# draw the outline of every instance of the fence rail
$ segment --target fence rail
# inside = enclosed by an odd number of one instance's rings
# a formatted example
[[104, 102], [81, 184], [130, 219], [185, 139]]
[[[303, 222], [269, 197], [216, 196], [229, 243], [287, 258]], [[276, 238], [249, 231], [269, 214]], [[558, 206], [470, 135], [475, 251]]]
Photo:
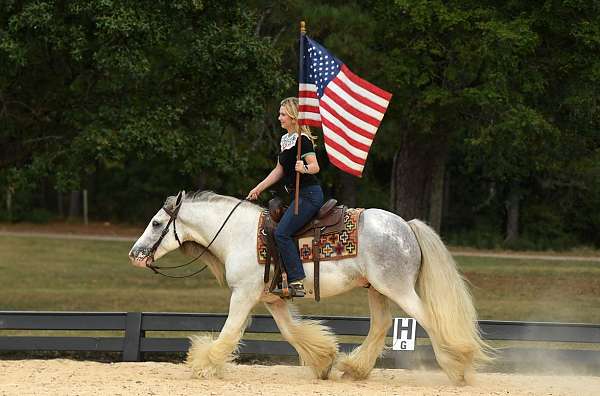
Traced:
[[[186, 352], [190, 346], [187, 338], [148, 337], [145, 332], [160, 331], [185, 331], [218, 332], [223, 326], [227, 316], [223, 314], [191, 313], [117, 312], [54, 312], [0, 311], [0, 351], [76, 351], [121, 352], [123, 361], [140, 361], [146, 352], [161, 353]], [[485, 340], [532, 341], [591, 344], [600, 344], [600, 325], [592, 324], [492, 321], [479, 321]], [[542, 362], [547, 365], [555, 361], [574, 363], [592, 369], [600, 369], [600, 350], [586, 349], [569, 349], [515, 348], [511, 347], [501, 350], [497, 360], [506, 364], [536, 364]], [[369, 329], [369, 318], [361, 317], [313, 316], [309, 318], [320, 320], [338, 335], [351, 336], [366, 336]], [[285, 341], [245, 340], [240, 350], [241, 354], [280, 356], [293, 356], [297, 352]], [[56, 336], [2, 336], [2, 330], [67, 330], [90, 331], [123, 331], [122, 337]], [[387, 351], [386, 356], [392, 359], [395, 367], [409, 368], [415, 364], [431, 363], [434, 359], [431, 346], [418, 346], [415, 352]], [[280, 333], [273, 319], [266, 315], [255, 315], [245, 333]], [[418, 325], [416, 337], [427, 338], [427, 333]], [[341, 344], [341, 350], [351, 350], [357, 344]], [[392, 336], [392, 328], [387, 335]]]

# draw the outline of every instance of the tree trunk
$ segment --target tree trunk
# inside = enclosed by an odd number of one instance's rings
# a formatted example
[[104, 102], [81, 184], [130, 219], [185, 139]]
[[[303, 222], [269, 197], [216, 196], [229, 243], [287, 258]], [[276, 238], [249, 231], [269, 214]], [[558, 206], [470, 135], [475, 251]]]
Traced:
[[63, 194], [61, 191], [57, 191], [57, 209], [59, 217], [62, 219], [64, 218], [64, 209], [63, 198]]
[[[445, 138], [437, 136], [434, 142], [419, 140], [414, 136], [404, 135], [399, 148], [395, 155], [393, 164], [391, 186], [391, 207], [393, 211], [408, 221], [414, 218], [427, 219], [428, 212], [433, 208], [434, 217], [438, 219], [438, 228], [441, 221], [441, 206], [443, 202], [443, 172], [445, 172], [446, 151], [447, 142]], [[433, 182], [435, 169], [441, 178], [437, 176], [435, 186]], [[432, 193], [434, 193], [435, 199], [431, 201]], [[433, 207], [429, 202], [434, 202]]]
[[449, 171], [447, 171], [446, 173], [445, 171], [444, 186], [444, 192], [442, 210], [442, 223], [443, 223], [449, 212], [450, 206], [450, 197], [451, 189], [450, 191], [451, 179], [451, 175]]
[[403, 144], [395, 155], [392, 174], [393, 180], [391, 181], [393, 186], [392, 208], [395, 213], [407, 220], [415, 218], [425, 219], [427, 206], [424, 197], [428, 197], [429, 179], [429, 174], [428, 165], [415, 151], [411, 152], [409, 144]]
[[341, 188], [338, 194], [337, 199], [342, 203], [350, 207], [356, 207], [357, 203], [357, 196], [356, 179], [354, 176], [344, 173], [340, 174], [340, 182]]
[[12, 188], [8, 187], [6, 193], [6, 208], [9, 222], [10, 220], [11, 222], [13, 217], [12, 214], [12, 195], [13, 191]]
[[197, 189], [197, 191], [201, 191], [205, 189], [206, 185], [207, 176], [205, 172], [200, 172], [195, 176], [194, 181], [195, 185]]
[[69, 206], [69, 220], [73, 220], [79, 217], [80, 217], [81, 212], [80, 191], [71, 191], [70, 195]]
[[518, 240], [519, 236], [519, 220], [520, 204], [521, 196], [518, 184], [513, 182], [511, 184], [508, 199], [506, 203], [507, 213], [506, 234], [505, 243], [512, 243]]
[[444, 191], [445, 171], [446, 167], [445, 164], [446, 160], [445, 156], [439, 156], [435, 162], [437, 162], [432, 171], [431, 192], [429, 206], [429, 225], [439, 234], [441, 229], [443, 210]]

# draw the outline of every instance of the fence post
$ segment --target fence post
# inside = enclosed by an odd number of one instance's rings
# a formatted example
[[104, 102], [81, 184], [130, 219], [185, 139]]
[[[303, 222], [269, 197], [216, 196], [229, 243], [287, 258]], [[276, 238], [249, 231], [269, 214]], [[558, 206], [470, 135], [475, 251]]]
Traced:
[[83, 215], [84, 223], [87, 227], [88, 223], [88, 193], [87, 189], [84, 189], [83, 192]]
[[9, 222], [13, 220], [12, 211], [12, 198], [13, 188], [9, 186], [7, 189], [6, 194], [6, 206], [8, 218]]
[[141, 328], [142, 316], [142, 312], [128, 312], [126, 315], [126, 325], [122, 359], [126, 362], [137, 362], [141, 360], [140, 346], [140, 342], [142, 334]]

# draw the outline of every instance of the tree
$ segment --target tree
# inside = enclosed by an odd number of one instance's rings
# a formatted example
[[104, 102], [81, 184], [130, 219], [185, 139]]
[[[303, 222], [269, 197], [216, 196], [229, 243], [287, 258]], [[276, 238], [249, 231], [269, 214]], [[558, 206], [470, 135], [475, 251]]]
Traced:
[[[0, 6], [0, 114], [1, 177], [18, 190], [48, 176], [58, 188], [64, 191], [80, 188], [86, 177], [103, 168], [123, 173], [131, 161], [143, 161], [149, 170], [158, 162], [174, 164], [170, 170], [185, 176], [195, 176], [203, 172], [210, 173], [217, 180], [223, 180], [223, 175], [241, 174], [248, 167], [247, 156], [261, 150], [256, 120], [263, 116], [263, 108], [273, 95], [278, 95], [291, 82], [280, 66], [280, 54], [269, 41], [256, 35], [256, 18], [235, 1], [224, 8], [220, 2], [187, 0], [147, 2], [137, 1], [33, 1], [9, 1]], [[231, 189], [242, 189], [240, 179], [233, 176]]]
[[[545, 191], [546, 197], [556, 195], [557, 185], [564, 185], [568, 179], [575, 180], [588, 172], [579, 167], [580, 174], [573, 173], [573, 161], [582, 155], [585, 159], [598, 148], [598, 139], [589, 139], [599, 127], [597, 96], [600, 84], [596, 71], [600, 64], [596, 58], [588, 56], [599, 50], [600, 32], [590, 27], [600, 24], [598, 16], [600, 2], [529, 2], [511, 3], [500, 9], [503, 18], [521, 26], [513, 43], [530, 36], [530, 43], [522, 43], [523, 51], [516, 52], [514, 57], [499, 57], [493, 69], [501, 69], [514, 65], [505, 86], [507, 105], [501, 106], [493, 101], [486, 102], [485, 98], [475, 97], [474, 103], [488, 108], [485, 112], [491, 116], [476, 124], [477, 128], [467, 132], [465, 136], [467, 163], [479, 168], [490, 182], [506, 188], [506, 242], [515, 243], [520, 236], [519, 213], [523, 199], [528, 196], [539, 200], [539, 193]], [[506, 45], [500, 40], [491, 44]]]

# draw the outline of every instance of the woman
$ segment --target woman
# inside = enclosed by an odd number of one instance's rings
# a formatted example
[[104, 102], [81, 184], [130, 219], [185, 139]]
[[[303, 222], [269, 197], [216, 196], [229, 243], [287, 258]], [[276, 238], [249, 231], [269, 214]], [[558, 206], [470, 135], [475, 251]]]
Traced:
[[[316, 176], [320, 169], [314, 149], [315, 137], [311, 134], [309, 126], [298, 126], [298, 99], [293, 97], [282, 100], [280, 105], [278, 121], [287, 132], [281, 138], [277, 164], [267, 177], [248, 193], [247, 199], [253, 200], [257, 199], [261, 192], [282, 179], [286, 189], [291, 196], [291, 201], [290, 205], [282, 217], [275, 231], [275, 239], [284, 266], [288, 276], [290, 296], [295, 297], [302, 297], [306, 294], [302, 281], [305, 277], [304, 271], [293, 235], [313, 217], [323, 204], [323, 192]], [[294, 215], [294, 195], [296, 172], [300, 172], [300, 188], [298, 202], [298, 215]], [[297, 149], [298, 131], [301, 131], [301, 160], [296, 161]], [[272, 293], [282, 295], [282, 289], [276, 288]]]

